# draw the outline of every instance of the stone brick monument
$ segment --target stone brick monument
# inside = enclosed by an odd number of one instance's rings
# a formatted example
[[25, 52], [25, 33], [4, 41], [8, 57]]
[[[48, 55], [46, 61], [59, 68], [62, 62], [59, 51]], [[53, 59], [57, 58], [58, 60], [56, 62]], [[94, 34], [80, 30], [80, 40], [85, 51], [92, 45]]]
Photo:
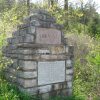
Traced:
[[15, 83], [18, 87], [20, 91], [28, 93], [32, 95], [39, 95], [44, 99], [50, 98], [48, 97], [50, 96], [54, 96], [59, 95], [64, 96], [68, 96], [72, 94], [72, 89], [73, 69], [73, 46], [68, 46], [66, 39], [65, 37], [64, 39], [64, 34], [62, 31], [62, 26], [57, 24], [55, 18], [50, 15], [47, 11], [43, 10], [34, 10], [32, 15], [25, 19], [24, 20], [22, 25], [19, 25], [17, 31], [13, 32], [12, 37], [7, 39], [9, 45], [5, 47], [3, 51], [5, 56], [12, 59], [13, 60], [13, 64], [9, 65], [5, 71], [5, 75], [8, 80], [14, 84]]

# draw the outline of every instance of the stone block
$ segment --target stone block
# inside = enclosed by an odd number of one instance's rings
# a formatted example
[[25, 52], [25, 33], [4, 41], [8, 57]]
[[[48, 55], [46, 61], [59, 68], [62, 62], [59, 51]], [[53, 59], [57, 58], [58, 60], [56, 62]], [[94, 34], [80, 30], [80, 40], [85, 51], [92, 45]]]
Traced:
[[50, 50], [46, 49], [39, 49], [35, 51], [37, 52], [35, 53], [40, 54], [50, 54]]
[[8, 67], [6, 70], [6, 72], [13, 74], [11, 75], [16, 75], [16, 69], [12, 68], [13, 67]]
[[70, 96], [72, 95], [72, 88], [68, 88], [70, 89], [67, 89], [67, 95]]
[[31, 34], [35, 34], [36, 32], [36, 27], [35, 26], [31, 26], [27, 28], [27, 33]]
[[7, 42], [10, 44], [12, 44], [12, 38], [7, 38]]
[[18, 30], [12, 33], [13, 38], [14, 37], [16, 37], [20, 35], [19, 30]]
[[74, 46], [69, 46], [69, 50], [67, 51], [69, 51], [69, 55], [73, 55], [74, 51]]
[[18, 60], [16, 59], [11, 60], [13, 61], [13, 68], [17, 69], [18, 67]]
[[42, 94], [42, 99], [45, 100], [49, 100], [50, 96], [49, 98], [49, 93], [46, 93]]
[[34, 35], [27, 34], [23, 37], [23, 41], [21, 42], [28, 43], [34, 43], [35, 42], [35, 38]]
[[43, 44], [61, 44], [61, 31], [54, 29], [38, 28], [36, 30], [37, 35], [36, 33], [36, 43]]
[[50, 92], [51, 88], [51, 85], [44, 85], [46, 86], [42, 86], [38, 87], [39, 93], [45, 93]]
[[31, 55], [36, 54], [36, 51], [33, 49], [27, 49], [23, 48], [25, 49], [19, 49], [17, 50], [19, 54], [27, 55]]
[[73, 72], [73, 68], [69, 69], [66, 69], [66, 73], [67, 75], [71, 74], [72, 76]]
[[25, 36], [27, 33], [27, 28], [22, 28], [24, 29], [20, 29], [19, 32], [20, 36]]
[[66, 59], [66, 55], [62, 55], [58, 54], [60, 55], [40, 55], [40, 59], [43, 60], [65, 60]]
[[59, 88], [59, 82], [58, 84], [54, 84], [54, 90], [58, 90]]
[[27, 61], [19, 60], [19, 67], [20, 65], [19, 69], [24, 70], [36, 70], [37, 69], [37, 65], [36, 61]]
[[21, 78], [27, 78], [25, 79], [29, 78], [28, 79], [32, 78], [36, 78], [37, 76], [37, 72], [35, 71], [30, 71], [32, 72], [26, 71], [28, 72], [24, 71], [26, 72], [22, 71], [17, 71], [17, 76]]
[[35, 79], [29, 79], [17, 78], [17, 83], [24, 87], [25, 88], [33, 87], [37, 86], [37, 80]]
[[32, 25], [30, 26], [36, 26], [37, 27], [41, 26], [40, 21], [36, 20], [32, 20], [30, 24]]
[[67, 61], [66, 59], [66, 68], [71, 68], [72, 66], [72, 60], [68, 59]]
[[5, 72], [5, 76], [8, 81], [15, 83], [16, 81], [16, 76], [14, 74], [7, 72]]
[[66, 81], [72, 81], [73, 77], [72, 75], [66, 75]]
[[18, 86], [19, 90], [24, 93], [28, 93], [30, 95], [36, 95], [38, 92], [38, 88], [37, 87], [31, 88], [24, 88], [20, 86]]
[[65, 52], [65, 47], [63, 46], [53, 46], [49, 48], [51, 52], [51, 54], [64, 54]]
[[67, 88], [72, 88], [72, 81], [68, 81], [67, 84]]

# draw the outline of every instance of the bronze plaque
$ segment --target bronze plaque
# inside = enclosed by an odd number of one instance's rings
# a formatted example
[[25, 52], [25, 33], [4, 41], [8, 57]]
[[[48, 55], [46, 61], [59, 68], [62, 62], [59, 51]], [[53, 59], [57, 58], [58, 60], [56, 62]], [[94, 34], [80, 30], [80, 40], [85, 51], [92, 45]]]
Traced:
[[36, 33], [36, 43], [41, 44], [61, 44], [61, 31], [60, 31], [56, 29], [40, 28], [37, 28]]

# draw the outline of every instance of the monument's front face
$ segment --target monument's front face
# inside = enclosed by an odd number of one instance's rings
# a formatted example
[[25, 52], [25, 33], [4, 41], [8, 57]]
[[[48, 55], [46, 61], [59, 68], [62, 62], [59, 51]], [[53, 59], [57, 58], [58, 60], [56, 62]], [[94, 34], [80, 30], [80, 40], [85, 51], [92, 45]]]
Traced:
[[41, 95], [42, 98], [48, 100], [46, 99], [50, 97], [49, 96], [59, 95], [63, 95], [67, 96], [72, 94], [72, 88], [73, 68], [73, 47], [66, 44], [63, 32], [61, 30], [61, 26], [56, 24], [54, 18], [50, 16], [47, 12], [40, 10], [36, 10], [35, 13], [28, 18], [24, 20], [24, 24], [23, 24], [19, 26], [17, 31], [13, 33], [13, 37], [8, 39], [8, 45], [4, 50], [5, 55], [13, 60], [13, 64], [8, 67], [5, 72], [6, 77], [12, 82], [16, 83], [17, 84], [20, 91], [26, 92], [32, 95], [36, 94]]

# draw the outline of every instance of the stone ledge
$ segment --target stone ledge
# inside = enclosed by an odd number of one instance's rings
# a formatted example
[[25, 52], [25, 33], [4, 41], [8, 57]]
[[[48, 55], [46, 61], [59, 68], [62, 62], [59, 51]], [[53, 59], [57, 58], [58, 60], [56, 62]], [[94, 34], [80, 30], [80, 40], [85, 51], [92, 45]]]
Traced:
[[51, 60], [49, 61], [56, 60], [66, 60], [67, 58], [67, 56], [63, 54], [64, 55], [18, 55], [18, 58], [21, 60], [27, 60], [40, 61], [48, 61]]
[[35, 71], [28, 72], [27, 70], [27, 72], [21, 71], [17, 71], [17, 77], [22, 78], [26, 79], [24, 78], [29, 79], [36, 78], [37, 76], [37, 72]]

